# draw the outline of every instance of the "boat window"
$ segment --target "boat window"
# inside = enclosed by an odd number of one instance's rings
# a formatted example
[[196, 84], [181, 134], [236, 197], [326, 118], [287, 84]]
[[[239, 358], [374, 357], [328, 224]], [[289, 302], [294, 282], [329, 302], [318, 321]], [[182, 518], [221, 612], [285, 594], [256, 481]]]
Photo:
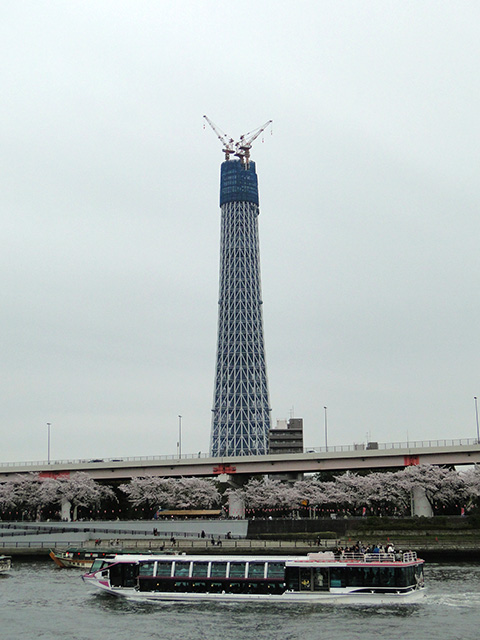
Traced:
[[243, 578], [245, 577], [246, 563], [247, 562], [231, 562], [230, 565], [230, 574], [229, 572], [230, 577]]
[[380, 586], [386, 586], [391, 587], [395, 586], [395, 571], [393, 567], [384, 567], [380, 569], [380, 577], [379, 575]]
[[186, 581], [175, 581], [174, 584], [174, 591], [179, 592], [189, 592], [191, 587], [190, 588], [190, 583]]
[[284, 593], [286, 587], [285, 582], [281, 582], [281, 583], [276, 582], [274, 583], [266, 583], [266, 592], [269, 593], [276, 594], [280, 594]]
[[184, 577], [189, 575], [190, 566], [190, 562], [175, 562], [175, 566], [174, 575]]
[[287, 589], [293, 591], [299, 591], [299, 569], [296, 567], [286, 567], [286, 575]]
[[191, 583], [191, 590], [194, 592], [198, 592], [203, 593], [207, 591], [207, 582], [203, 581], [195, 581]]
[[194, 562], [193, 564], [192, 575], [194, 577], [207, 577], [208, 571], [208, 562]]
[[303, 566], [300, 570], [300, 591], [310, 591], [312, 588], [312, 572], [311, 568], [305, 568]]
[[139, 575], [142, 576], [153, 576], [154, 572], [155, 563], [153, 562], [146, 562], [144, 563], [140, 563], [139, 568]]
[[254, 581], [256, 582], [251, 582], [247, 583], [247, 593], [256, 594], [263, 594], [268, 593], [268, 584], [262, 581]]
[[208, 592], [211, 593], [222, 593], [224, 590], [223, 584], [220, 582], [211, 582], [208, 587]]
[[165, 592], [172, 592], [174, 584], [172, 580], [156, 580], [153, 585], [149, 585], [145, 586], [141, 584], [147, 581], [140, 581], [140, 588], [142, 591], [142, 585], [144, 590], [151, 590]]
[[157, 567], [157, 576], [171, 576], [171, 572], [172, 562], [158, 562]]
[[330, 577], [330, 586], [333, 588], [346, 587], [345, 574], [345, 567], [332, 567]]
[[111, 566], [110, 571], [110, 583], [112, 587], [134, 587], [136, 584], [136, 579], [138, 575], [138, 565], [135, 563], [119, 563]]
[[[369, 575], [372, 569], [361, 567], [353, 567], [349, 569], [347, 582], [349, 586], [359, 587], [364, 586], [372, 586], [371, 580], [369, 580]], [[335, 578], [337, 577], [335, 573]]]
[[267, 578], [284, 578], [285, 572], [285, 564], [282, 562], [267, 562]]
[[100, 559], [96, 559], [93, 563], [90, 569], [90, 572], [93, 573], [100, 570], [105, 566], [109, 566], [107, 565], [109, 564]]
[[325, 567], [320, 568], [313, 568], [313, 587], [315, 591], [322, 591], [329, 590], [329, 576], [328, 578], [329, 569]]
[[233, 581], [224, 586], [227, 593], [244, 593], [245, 585], [246, 584], [242, 581]]
[[399, 586], [404, 587], [411, 586], [416, 584], [415, 573], [415, 566], [409, 566], [405, 567], [397, 568], [395, 572], [395, 586]]
[[227, 563], [225, 562], [212, 562], [211, 567], [211, 577], [226, 577], [226, 571]]
[[258, 578], [264, 578], [265, 564], [265, 563], [254, 562], [250, 562], [249, 564], [248, 571], [248, 577], [251, 578], [257, 577]]

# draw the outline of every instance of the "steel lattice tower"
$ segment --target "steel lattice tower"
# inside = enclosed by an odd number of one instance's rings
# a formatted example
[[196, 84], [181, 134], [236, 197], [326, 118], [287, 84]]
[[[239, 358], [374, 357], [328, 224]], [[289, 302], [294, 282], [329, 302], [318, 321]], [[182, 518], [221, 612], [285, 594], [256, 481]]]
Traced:
[[226, 155], [227, 159], [221, 166], [220, 204], [221, 210], [221, 232], [218, 337], [211, 442], [211, 456], [257, 455], [268, 453], [268, 435], [270, 427], [270, 413], [263, 326], [258, 227], [259, 206], [257, 177], [254, 162], [249, 161], [249, 154], [245, 157], [238, 153], [240, 160], [230, 160], [227, 146]]

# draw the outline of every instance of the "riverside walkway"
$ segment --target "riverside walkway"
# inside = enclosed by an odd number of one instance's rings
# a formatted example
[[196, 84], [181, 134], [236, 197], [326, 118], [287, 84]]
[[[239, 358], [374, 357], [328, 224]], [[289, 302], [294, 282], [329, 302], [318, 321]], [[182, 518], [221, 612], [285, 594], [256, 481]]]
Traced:
[[225, 539], [229, 536], [231, 541], [246, 538], [248, 525], [247, 520], [184, 520], [112, 521], [48, 522], [0, 522], [0, 553], [13, 555], [18, 554], [31, 554], [47, 552], [51, 547], [92, 545], [91, 541], [99, 540], [103, 546], [110, 545], [112, 541], [118, 541], [118, 544], [125, 545], [128, 540], [133, 546], [140, 541], [152, 540], [165, 543], [172, 539], [198, 541], [204, 544], [212, 540]]

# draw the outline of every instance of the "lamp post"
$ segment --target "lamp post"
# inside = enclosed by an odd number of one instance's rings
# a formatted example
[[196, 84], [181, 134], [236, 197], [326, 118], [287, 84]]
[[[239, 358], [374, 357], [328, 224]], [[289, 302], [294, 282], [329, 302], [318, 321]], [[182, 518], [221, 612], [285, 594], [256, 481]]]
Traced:
[[50, 430], [51, 424], [49, 421], [47, 424], [47, 464], [50, 464]]
[[477, 398], [476, 396], [474, 397], [475, 405], [476, 420], [477, 440], [477, 444], [480, 444], [480, 437], [479, 426], [478, 407]]
[[325, 442], [325, 446], [327, 452], [328, 450], [327, 425], [327, 408], [328, 407], [324, 406], [324, 422]]
[[179, 421], [179, 427], [178, 446], [178, 452], [179, 460], [181, 457], [181, 434], [182, 420], [182, 416], [180, 415], [178, 415]]

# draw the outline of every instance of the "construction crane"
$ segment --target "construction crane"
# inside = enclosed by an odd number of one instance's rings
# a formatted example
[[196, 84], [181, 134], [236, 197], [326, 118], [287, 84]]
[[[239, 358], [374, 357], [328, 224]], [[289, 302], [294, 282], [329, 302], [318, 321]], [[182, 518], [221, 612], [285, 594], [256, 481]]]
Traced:
[[225, 154], [225, 160], [229, 160], [232, 154], [239, 158], [248, 168], [250, 157], [250, 150], [253, 143], [260, 135], [273, 121], [269, 120], [263, 125], [255, 130], [241, 136], [237, 142], [230, 138], [222, 131], [205, 115], [203, 116], [216, 134], [219, 140], [221, 141], [224, 148], [222, 150]]
[[235, 154], [236, 150], [236, 145], [233, 139], [228, 137], [226, 133], [221, 130], [204, 114], [204, 119], [206, 120], [217, 136], [222, 143], [223, 147], [222, 152], [225, 153], [225, 160], [230, 160], [230, 155]]

